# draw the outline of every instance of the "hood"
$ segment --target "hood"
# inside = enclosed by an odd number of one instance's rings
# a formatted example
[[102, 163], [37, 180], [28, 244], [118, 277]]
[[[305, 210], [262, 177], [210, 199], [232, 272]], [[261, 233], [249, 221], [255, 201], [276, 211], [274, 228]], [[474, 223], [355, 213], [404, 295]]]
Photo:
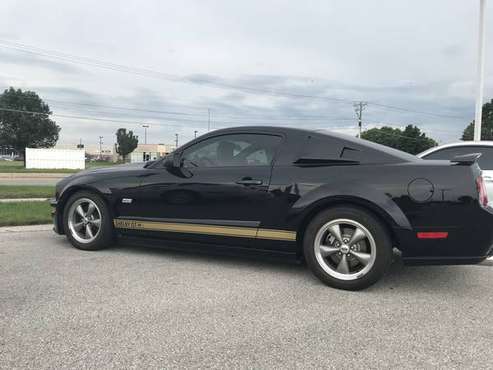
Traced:
[[57, 192], [59, 192], [69, 184], [80, 183], [90, 183], [97, 180], [115, 177], [128, 175], [135, 171], [143, 171], [144, 169], [145, 163], [132, 163], [98, 168], [85, 170], [78, 172], [70, 176], [66, 177], [59, 181], [56, 185]]
[[143, 169], [146, 163], [142, 162], [140, 163], [135, 163], [115, 165], [115, 166], [102, 167], [91, 169], [84, 170], [77, 173], [73, 176], [80, 176], [96, 174], [103, 174], [119, 172], [126, 172], [134, 170], [139, 170]]

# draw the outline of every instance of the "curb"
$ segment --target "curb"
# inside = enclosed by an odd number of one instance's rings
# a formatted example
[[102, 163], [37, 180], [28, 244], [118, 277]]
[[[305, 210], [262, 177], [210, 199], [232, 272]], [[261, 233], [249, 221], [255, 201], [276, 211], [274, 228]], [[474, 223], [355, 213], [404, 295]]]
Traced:
[[27, 232], [49, 231], [53, 230], [53, 224], [42, 224], [38, 225], [16, 226], [12, 226], [0, 227], [0, 234], [3, 233]]
[[25, 202], [40, 202], [47, 201], [50, 199], [48, 198], [12, 198], [10, 199], [0, 199], [0, 203], [6, 203]]
[[29, 179], [52, 178], [64, 178], [73, 174], [74, 173], [34, 173], [36, 172], [31, 173], [25, 172], [27, 173], [17, 172], [14, 172], [10, 173], [0, 173], [0, 179]]

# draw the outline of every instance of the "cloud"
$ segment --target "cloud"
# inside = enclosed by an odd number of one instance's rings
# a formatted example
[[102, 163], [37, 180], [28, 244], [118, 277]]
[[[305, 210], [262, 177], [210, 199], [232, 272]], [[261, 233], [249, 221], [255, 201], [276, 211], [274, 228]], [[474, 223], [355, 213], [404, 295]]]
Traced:
[[[172, 142], [176, 133], [180, 133], [180, 141], [192, 138], [194, 130], [207, 131], [208, 109], [212, 110], [212, 127], [255, 123], [354, 131], [356, 123], [352, 101], [361, 100], [370, 102], [362, 115], [365, 128], [378, 124], [418, 124], [440, 140], [455, 141], [474, 114], [477, 3], [459, 0], [373, 1], [313, 1], [307, 4], [294, 1], [204, 2], [193, 1], [169, 2], [150, 0], [142, 4], [125, 1], [62, 2], [51, 0], [42, 3], [5, 0], [0, 3], [2, 38], [61, 52], [161, 72], [152, 76], [78, 65], [0, 48], [0, 84], [39, 91], [55, 113], [109, 118], [136, 122], [132, 127], [140, 131], [140, 122], [150, 123], [149, 137], [160, 142]], [[59, 118], [62, 129], [61, 142], [75, 142], [81, 137], [97, 143], [97, 135], [112, 138], [119, 123], [101, 122]], [[85, 104], [131, 107], [127, 110], [62, 103], [52, 100], [62, 100]], [[486, 97], [493, 95], [491, 70], [487, 67]], [[185, 115], [173, 115], [145, 111], [179, 111]], [[305, 95], [323, 96], [328, 99], [301, 98]], [[493, 60], [493, 49], [487, 49], [487, 60]], [[489, 28], [488, 39], [492, 38], [493, 30]], [[338, 101], [330, 98], [341, 98], [348, 101]]]
[[9, 64], [19, 66], [24, 66], [28, 68], [42, 68], [57, 73], [68, 74], [77, 73], [81, 73], [82, 69], [72, 64], [54, 61], [37, 55], [25, 53], [20, 51], [3, 49], [0, 48], [0, 59], [3, 64]]

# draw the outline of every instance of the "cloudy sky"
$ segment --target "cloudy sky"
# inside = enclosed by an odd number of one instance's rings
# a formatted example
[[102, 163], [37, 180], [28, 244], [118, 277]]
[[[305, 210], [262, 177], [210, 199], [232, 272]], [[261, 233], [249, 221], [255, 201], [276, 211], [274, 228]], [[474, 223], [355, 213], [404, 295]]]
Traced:
[[[56, 0], [33, 1], [1, 0], [0, 5], [0, 88], [14, 87], [36, 91], [47, 101], [54, 113], [53, 117], [62, 128], [60, 142], [95, 144], [101, 134], [106, 143], [113, 143], [116, 129], [123, 126], [134, 130], [143, 141], [143, 123], [149, 124], [148, 143], [172, 143], [177, 132], [182, 143], [208, 130], [208, 109], [212, 117], [211, 129], [234, 125], [257, 124], [282, 125], [311, 128], [325, 128], [353, 134], [357, 129], [352, 101], [368, 101], [363, 120], [366, 128], [384, 125], [401, 126], [414, 123], [442, 143], [457, 140], [474, 115], [478, 5], [480, 0], [345, 0], [297, 1], [251, 0], [247, 1], [179, 0], [62, 1]], [[493, 47], [487, 50], [485, 99], [493, 99]], [[493, 1], [489, 1], [487, 12], [489, 45], [493, 42]]]

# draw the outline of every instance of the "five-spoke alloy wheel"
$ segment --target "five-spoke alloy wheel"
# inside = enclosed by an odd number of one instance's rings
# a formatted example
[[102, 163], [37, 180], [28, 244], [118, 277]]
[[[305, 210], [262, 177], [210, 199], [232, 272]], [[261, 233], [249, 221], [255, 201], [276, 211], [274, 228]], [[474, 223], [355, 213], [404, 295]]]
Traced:
[[362, 225], [354, 220], [344, 219], [337, 219], [327, 223], [320, 228], [316, 236], [314, 244], [316, 258], [320, 265], [329, 275], [342, 280], [353, 280], [365, 274], [371, 269], [375, 261], [376, 247], [374, 239], [370, 232]]
[[322, 212], [316, 216], [308, 226], [304, 238], [304, 253], [307, 263], [316, 276], [328, 285], [339, 288], [351, 290], [356, 290], [364, 288], [372, 284], [382, 276], [390, 264], [392, 257], [391, 243], [386, 229], [378, 219], [367, 211], [354, 207], [337, 207]]
[[101, 212], [95, 202], [88, 198], [80, 198], [71, 204], [68, 214], [69, 218], [68, 223], [69, 229], [73, 237], [80, 243], [90, 243], [96, 239], [101, 229]]
[[63, 219], [65, 232], [70, 242], [77, 248], [87, 250], [96, 250], [104, 248], [110, 245], [113, 239], [113, 230], [110, 216], [106, 204], [98, 195], [91, 192], [82, 191], [74, 194], [67, 200], [64, 209]]

